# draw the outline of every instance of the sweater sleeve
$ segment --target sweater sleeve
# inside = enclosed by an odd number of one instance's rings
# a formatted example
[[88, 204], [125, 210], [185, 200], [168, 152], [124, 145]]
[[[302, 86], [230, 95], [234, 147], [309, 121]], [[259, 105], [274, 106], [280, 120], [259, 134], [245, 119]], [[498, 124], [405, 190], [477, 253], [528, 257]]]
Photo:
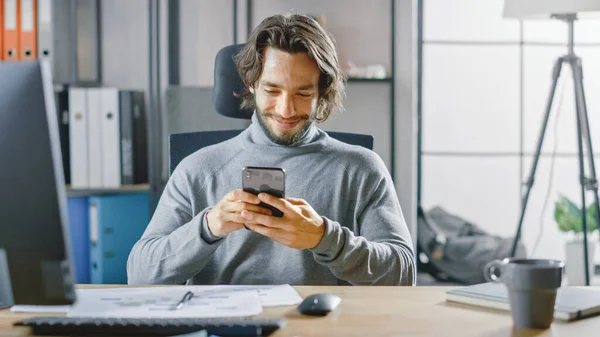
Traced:
[[325, 218], [326, 228], [324, 236], [318, 245], [312, 249], [313, 255], [317, 262], [328, 267], [336, 277], [353, 285], [416, 285], [416, 265], [411, 238], [400, 207], [395, 191], [392, 187], [391, 179], [382, 178], [374, 192], [370, 196], [358, 217], [358, 227], [360, 231], [357, 235], [347, 227], [333, 220]]
[[183, 284], [201, 271], [206, 265], [210, 257], [223, 241], [211, 235], [206, 224], [206, 214], [210, 208], [206, 208], [195, 215], [192, 212], [189, 184], [184, 173], [176, 170], [169, 181], [161, 197], [154, 214], [149, 224], [141, 238], [133, 247], [127, 262], [128, 284]]

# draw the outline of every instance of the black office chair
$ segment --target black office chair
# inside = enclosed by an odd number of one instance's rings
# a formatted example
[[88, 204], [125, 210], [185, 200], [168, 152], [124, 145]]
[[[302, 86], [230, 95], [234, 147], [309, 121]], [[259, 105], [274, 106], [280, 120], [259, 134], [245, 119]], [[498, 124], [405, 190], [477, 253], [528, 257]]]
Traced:
[[[240, 108], [241, 100], [232, 93], [241, 93], [244, 88], [243, 82], [237, 71], [232, 57], [243, 48], [244, 44], [237, 44], [222, 48], [217, 54], [215, 59], [213, 103], [217, 113], [227, 117], [250, 120], [253, 111]], [[204, 147], [222, 142], [238, 135], [244, 130], [218, 130], [214, 131], [188, 132], [169, 135], [169, 175], [173, 172], [179, 163], [187, 156]], [[368, 149], [373, 150], [374, 137], [370, 135], [340, 132], [326, 132], [333, 138], [349, 144], [362, 146]]]

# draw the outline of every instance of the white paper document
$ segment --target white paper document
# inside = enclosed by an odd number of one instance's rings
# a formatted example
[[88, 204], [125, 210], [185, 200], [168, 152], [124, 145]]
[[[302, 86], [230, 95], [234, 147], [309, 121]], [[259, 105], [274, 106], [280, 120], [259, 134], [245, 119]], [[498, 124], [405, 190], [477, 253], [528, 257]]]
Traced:
[[[218, 292], [256, 291], [259, 296], [261, 305], [264, 307], [276, 306], [295, 305], [301, 302], [302, 298], [293, 287], [288, 284], [280, 285], [225, 285], [203, 286], [169, 286], [168, 289], [179, 289], [185, 293], [185, 290], [195, 291], [203, 293]], [[163, 287], [158, 288], [154, 287], [120, 287], [116, 288], [77, 289], [78, 298], [85, 297], [88, 292], [103, 292], [131, 294], [142, 290], [142, 292], [155, 289], [166, 289]]]
[[231, 286], [227, 285], [221, 286], [214, 286], [219, 289], [221, 288], [228, 289], [232, 291], [236, 291], [257, 290], [262, 306], [266, 307], [273, 306], [295, 305], [300, 303], [302, 299], [295, 289], [287, 284], [282, 285], [270, 285], [258, 286], [254, 285], [242, 286]]
[[[192, 286], [147, 287], [130, 287], [83, 289], [76, 289], [77, 303], [71, 306], [45, 306], [15, 305], [10, 310], [14, 312], [66, 312], [68, 316], [79, 317], [143, 317], [147, 318], [162, 317], [170, 318], [181, 317], [242, 317], [260, 314], [263, 307], [289, 305], [296, 305], [303, 300], [291, 285], [283, 285], [240, 285]], [[174, 309], [189, 290], [194, 295], [178, 309]]]
[[13, 305], [10, 310], [12, 312], [22, 312], [43, 313], [66, 313], [70, 309], [70, 305]]
[[[201, 317], [205, 318], [222, 317], [241, 317], [258, 315], [263, 311], [257, 291], [226, 292], [206, 291], [185, 286], [186, 287], [165, 287], [145, 288], [145, 290], [123, 291], [115, 291], [111, 288], [107, 291], [96, 291], [84, 292], [78, 300], [66, 314], [71, 317], [102, 317], [133, 318], [137, 317], [146, 318], [180, 318], [187, 317], [196, 318]], [[178, 305], [183, 297], [190, 290], [194, 295], [179, 308]]]

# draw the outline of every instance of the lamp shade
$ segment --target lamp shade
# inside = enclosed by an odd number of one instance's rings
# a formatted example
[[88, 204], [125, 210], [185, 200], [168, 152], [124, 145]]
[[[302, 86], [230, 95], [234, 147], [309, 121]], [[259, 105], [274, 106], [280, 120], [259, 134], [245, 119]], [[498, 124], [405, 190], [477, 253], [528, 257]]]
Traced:
[[524, 19], [550, 19], [552, 15], [569, 14], [578, 14], [579, 18], [590, 17], [600, 17], [600, 0], [505, 0], [503, 17], [507, 18]]

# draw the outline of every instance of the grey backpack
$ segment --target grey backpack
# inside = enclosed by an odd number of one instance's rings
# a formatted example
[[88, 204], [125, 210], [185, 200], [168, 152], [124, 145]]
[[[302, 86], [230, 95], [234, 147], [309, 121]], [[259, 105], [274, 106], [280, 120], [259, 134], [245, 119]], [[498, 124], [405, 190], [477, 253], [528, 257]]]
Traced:
[[[418, 211], [418, 231], [417, 235], [418, 245], [418, 270], [427, 272], [439, 280], [456, 282], [468, 285], [486, 282], [484, 275], [484, 268], [487, 263], [495, 259], [502, 259], [510, 256], [513, 241], [513, 237], [505, 238], [488, 234], [477, 226], [455, 215], [451, 214], [440, 207], [435, 207], [426, 212], [419, 206]], [[524, 245], [519, 241], [517, 245], [516, 257], [525, 257], [526, 253]]]

